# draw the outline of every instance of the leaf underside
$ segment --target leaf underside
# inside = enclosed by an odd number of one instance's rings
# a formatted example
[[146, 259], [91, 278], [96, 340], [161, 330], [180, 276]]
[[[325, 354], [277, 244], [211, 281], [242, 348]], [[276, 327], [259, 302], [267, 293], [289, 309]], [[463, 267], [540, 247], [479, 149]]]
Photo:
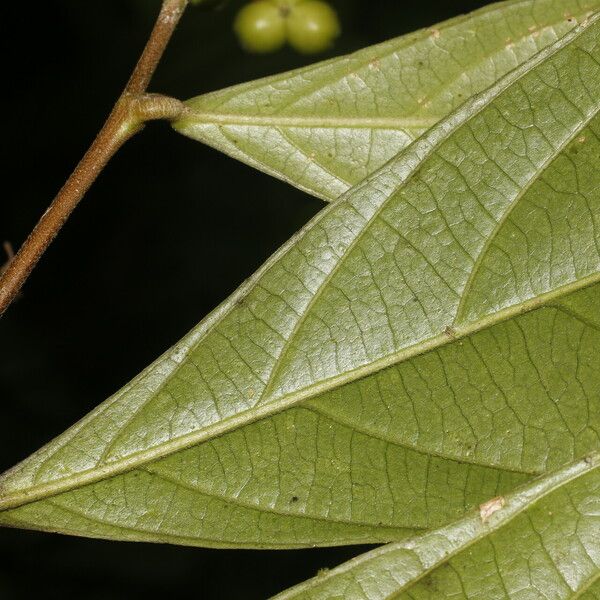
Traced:
[[333, 200], [377, 170], [415, 139], [474, 95], [486, 89], [507, 73], [562, 36], [592, 11], [600, 8], [600, 0], [514, 0], [486, 7], [470, 15], [452, 19], [436, 26], [361, 50], [357, 53], [301, 69], [197, 97], [187, 102], [188, 110], [183, 118], [174, 124], [176, 130], [302, 189], [324, 200]]
[[548, 475], [504, 498], [497, 498], [487, 505], [492, 513], [488, 517], [483, 507], [451, 524], [404, 541], [377, 549], [295, 587], [277, 596], [277, 600], [341, 599], [348, 600], [382, 600], [390, 598], [409, 600], [460, 598], [473, 599], [528, 598], [579, 599], [592, 600], [600, 597], [600, 457], [596, 454]]
[[0, 524], [90, 536], [210, 546], [272, 548], [392, 541], [460, 517], [465, 510], [599, 447], [600, 417], [600, 177], [600, 26], [596, 15], [452, 113], [377, 172], [320, 213], [223, 304], [140, 376], [60, 437], [0, 477]]

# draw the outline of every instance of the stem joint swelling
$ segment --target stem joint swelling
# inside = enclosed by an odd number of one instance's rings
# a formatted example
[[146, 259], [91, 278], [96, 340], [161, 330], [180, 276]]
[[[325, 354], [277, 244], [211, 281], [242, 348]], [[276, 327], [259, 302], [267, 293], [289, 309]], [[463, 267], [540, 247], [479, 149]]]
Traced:
[[123, 143], [142, 130], [146, 122], [156, 120], [164, 120], [173, 121], [180, 117], [185, 109], [184, 104], [178, 99], [158, 94], [132, 94], [125, 92], [119, 101], [115, 109], [121, 123], [117, 134]]
[[103, 127], [86, 153], [18, 252], [0, 275], [0, 317], [16, 297], [34, 267], [99, 174], [121, 145], [142, 129], [146, 121], [161, 119], [173, 120], [182, 114], [184, 106], [179, 100], [155, 94], [146, 93], [148, 85], [170, 39], [187, 5], [187, 0], [163, 0], [162, 7], [147, 44], [126, 86]]

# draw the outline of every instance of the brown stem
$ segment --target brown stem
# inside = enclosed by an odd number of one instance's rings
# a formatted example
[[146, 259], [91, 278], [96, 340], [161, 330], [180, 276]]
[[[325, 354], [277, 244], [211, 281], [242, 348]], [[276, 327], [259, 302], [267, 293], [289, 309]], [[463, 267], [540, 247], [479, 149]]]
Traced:
[[92, 144], [20, 249], [0, 276], [0, 317], [15, 298], [34, 267], [73, 211], [110, 159], [123, 144], [142, 128], [146, 121], [156, 119], [175, 119], [181, 112], [184, 106], [176, 99], [144, 93], [189, 0], [163, 0], [163, 4], [147, 44], [121, 96]]
[[163, 5], [149, 39], [143, 52], [132, 74], [126, 87], [126, 91], [133, 95], [140, 94], [145, 92], [175, 28], [179, 21], [187, 5], [188, 0], [163, 0]]

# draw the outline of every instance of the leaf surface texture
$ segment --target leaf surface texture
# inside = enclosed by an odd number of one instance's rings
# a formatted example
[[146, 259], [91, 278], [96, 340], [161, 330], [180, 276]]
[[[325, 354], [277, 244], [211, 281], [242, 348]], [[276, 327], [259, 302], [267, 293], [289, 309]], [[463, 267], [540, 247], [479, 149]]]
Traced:
[[417, 530], [442, 525], [492, 496], [506, 493], [535, 476], [598, 448], [600, 368], [600, 196], [597, 163], [600, 152], [600, 26], [596, 15], [448, 116], [386, 166], [325, 209], [212, 314], [130, 384], [57, 439], [0, 478], [0, 524], [111, 538], [232, 547], [294, 547], [398, 540]]
[[205, 143], [235, 158], [282, 179], [324, 200], [333, 200], [382, 166], [415, 139], [475, 94], [484, 90], [504, 75], [562, 36], [593, 10], [600, 8], [599, 0], [517, 0], [488, 6], [476, 12], [327, 62], [197, 97], [187, 102], [189, 110], [174, 126], [182, 134]]
[[[496, 498], [459, 521], [402, 542], [379, 548], [278, 595], [277, 600], [344, 599], [348, 600], [421, 599], [537, 598], [570, 599], [580, 598], [590, 600], [597, 598], [600, 592], [600, 471], [598, 464], [600, 458], [597, 454], [544, 477], [506, 497]], [[486, 505], [493, 513], [486, 517]]]

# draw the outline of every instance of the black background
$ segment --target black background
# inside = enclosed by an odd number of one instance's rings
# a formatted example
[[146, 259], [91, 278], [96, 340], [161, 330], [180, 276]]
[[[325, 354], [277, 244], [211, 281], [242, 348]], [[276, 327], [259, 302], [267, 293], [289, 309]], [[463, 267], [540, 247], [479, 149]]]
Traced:
[[[322, 202], [171, 131], [167, 124], [153, 123], [125, 147], [104, 172], [37, 267], [20, 298], [0, 322], [0, 471], [10, 467], [66, 428], [124, 384], [184, 334], [253, 272], [272, 252], [321, 208]], [[150, 29], [159, 6], [159, 0], [49, 0], [45, 2], [3, 2], [0, 17], [3, 90], [1, 96], [2, 194], [0, 198], [0, 240], [21, 243], [92, 139], [125, 82]], [[99, 541], [13, 530], [0, 530], [0, 600], [44, 598], [136, 599], [163, 593], [173, 598], [264, 598], [315, 574], [319, 568], [339, 564], [365, 548], [343, 548], [291, 551], [232, 551]], [[241, 52], [231, 31], [232, 17], [242, 2], [233, 0], [219, 11], [190, 8], [168, 49], [150, 90], [184, 98], [311, 62], [289, 50], [258, 57]], [[348, 52], [479, 7], [487, 2], [472, 0], [424, 0], [416, 4], [394, 0], [336, 0], [345, 31], [330, 55]]]

